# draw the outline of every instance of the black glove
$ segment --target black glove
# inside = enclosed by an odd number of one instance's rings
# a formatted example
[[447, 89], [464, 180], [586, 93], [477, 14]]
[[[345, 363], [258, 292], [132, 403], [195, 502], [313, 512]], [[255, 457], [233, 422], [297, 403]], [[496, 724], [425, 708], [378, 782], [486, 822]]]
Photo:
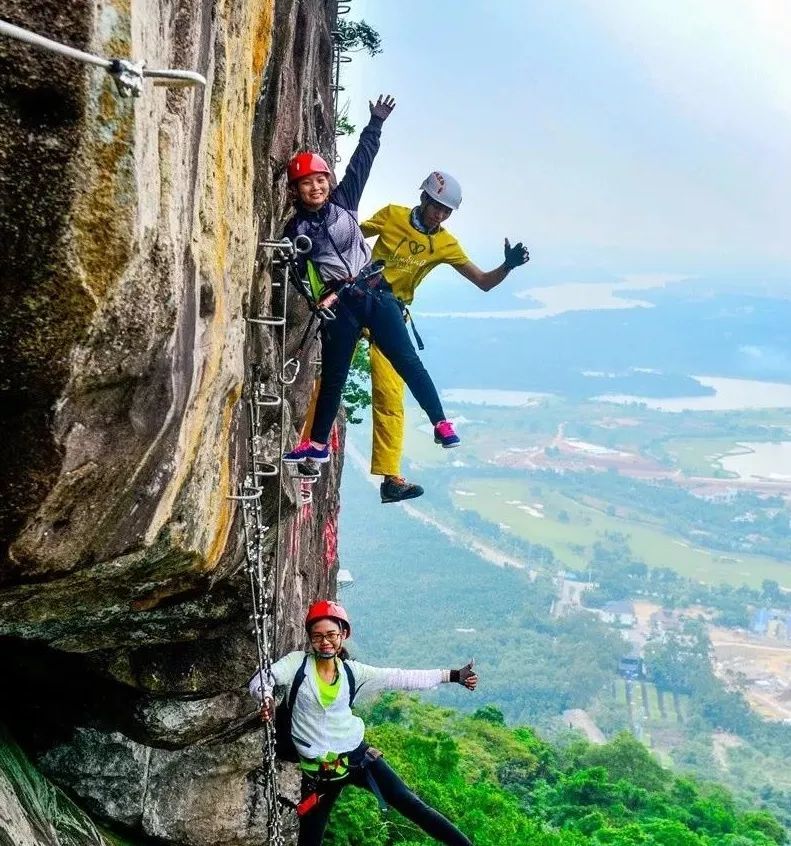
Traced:
[[529, 252], [520, 241], [515, 246], [511, 247], [507, 237], [504, 243], [504, 248], [505, 264], [507, 269], [511, 270], [528, 262], [529, 260]]
[[464, 686], [473, 691], [477, 684], [478, 677], [473, 668], [474, 658], [469, 663], [460, 669], [450, 671], [450, 681]]
[[369, 108], [371, 116], [383, 121], [387, 119], [396, 105], [394, 98], [389, 95], [379, 95], [375, 104], [369, 100]]

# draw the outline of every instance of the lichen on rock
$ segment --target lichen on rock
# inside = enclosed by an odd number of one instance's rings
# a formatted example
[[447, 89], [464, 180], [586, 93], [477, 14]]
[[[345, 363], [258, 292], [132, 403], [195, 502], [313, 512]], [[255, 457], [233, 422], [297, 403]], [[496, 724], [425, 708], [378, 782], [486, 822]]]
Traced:
[[[99, 817], [174, 844], [259, 843], [264, 822], [257, 780], [262, 741], [243, 687], [255, 664], [237, 507], [228, 498], [245, 470], [243, 397], [253, 361], [275, 389], [280, 362], [274, 337], [245, 323], [249, 311], [282, 307], [282, 293], [272, 287], [270, 260], [257, 241], [280, 232], [289, 210], [283, 171], [290, 154], [309, 145], [326, 151], [332, 143], [331, 75], [333, 6], [320, 0], [165, 0], [77, 0], [68, 4], [0, 0], [0, 17], [71, 45], [105, 55], [144, 58], [150, 66], [189, 68], [206, 75], [207, 89], [145, 87], [141, 99], [120, 100], [107, 73], [5, 39], [0, 42], [0, 385], [3, 396], [0, 513], [0, 656], [17, 688], [0, 712], [52, 777]], [[337, 515], [340, 462], [332, 463], [315, 489], [313, 505], [301, 510], [289, 479], [268, 482], [261, 498], [268, 523], [274, 523], [282, 483], [283, 524], [267, 536], [271, 556], [277, 535], [282, 553], [277, 633], [280, 652], [301, 643], [301, 614], [312, 597], [333, 594], [336, 550], [329, 526]], [[306, 366], [287, 397], [285, 438], [291, 445], [306, 407], [314, 376]], [[295, 347], [305, 315], [304, 305], [291, 303], [288, 346]], [[279, 411], [271, 415], [266, 443], [276, 461], [281, 438]], [[54, 684], [72, 689], [61, 714], [46, 711]]]

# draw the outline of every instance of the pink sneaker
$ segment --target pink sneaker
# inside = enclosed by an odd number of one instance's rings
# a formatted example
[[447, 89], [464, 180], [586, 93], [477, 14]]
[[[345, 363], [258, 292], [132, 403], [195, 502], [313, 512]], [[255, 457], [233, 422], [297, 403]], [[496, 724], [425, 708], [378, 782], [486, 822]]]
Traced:
[[460, 439], [456, 434], [450, 421], [444, 420], [436, 424], [434, 428], [434, 440], [436, 444], [441, 444], [443, 448], [454, 448], [460, 445]]

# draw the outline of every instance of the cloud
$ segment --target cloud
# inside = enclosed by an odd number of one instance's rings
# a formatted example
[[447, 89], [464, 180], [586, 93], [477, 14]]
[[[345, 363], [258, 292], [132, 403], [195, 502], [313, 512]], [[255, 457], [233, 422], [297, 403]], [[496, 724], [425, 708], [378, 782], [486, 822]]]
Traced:
[[774, 372], [788, 374], [791, 370], [791, 355], [783, 349], [774, 347], [753, 345], [744, 345], [739, 347], [739, 351], [747, 360], [747, 368], [765, 372]]
[[631, 52], [642, 64], [657, 91], [674, 100], [690, 119], [721, 131], [735, 131], [760, 139], [768, 122], [778, 120], [788, 127], [791, 117], [791, 7], [786, 0], [694, 0], [642, 0], [638, 3], [628, 0], [583, 0], [591, 13], [604, 23], [623, 49]]

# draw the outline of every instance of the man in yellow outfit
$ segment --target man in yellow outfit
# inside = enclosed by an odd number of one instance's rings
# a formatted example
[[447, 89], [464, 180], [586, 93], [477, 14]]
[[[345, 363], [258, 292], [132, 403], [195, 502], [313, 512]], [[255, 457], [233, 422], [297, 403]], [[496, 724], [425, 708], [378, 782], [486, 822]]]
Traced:
[[[360, 225], [365, 237], [378, 236], [373, 248], [372, 260], [385, 260], [384, 275], [396, 297], [408, 305], [412, 303], [416, 288], [430, 271], [441, 264], [448, 264], [485, 293], [501, 283], [512, 269], [529, 261], [528, 251], [520, 242], [512, 247], [506, 237], [504, 244], [505, 261], [492, 271], [483, 271], [470, 260], [454, 236], [441, 225], [461, 205], [461, 187], [453, 177], [444, 172], [434, 171], [422, 182], [419, 206], [412, 208], [389, 204]], [[422, 486], [408, 482], [399, 474], [404, 436], [404, 383], [374, 343], [370, 345], [372, 380], [373, 434], [371, 473], [384, 476], [380, 491], [382, 503], [395, 502], [423, 495]]]

